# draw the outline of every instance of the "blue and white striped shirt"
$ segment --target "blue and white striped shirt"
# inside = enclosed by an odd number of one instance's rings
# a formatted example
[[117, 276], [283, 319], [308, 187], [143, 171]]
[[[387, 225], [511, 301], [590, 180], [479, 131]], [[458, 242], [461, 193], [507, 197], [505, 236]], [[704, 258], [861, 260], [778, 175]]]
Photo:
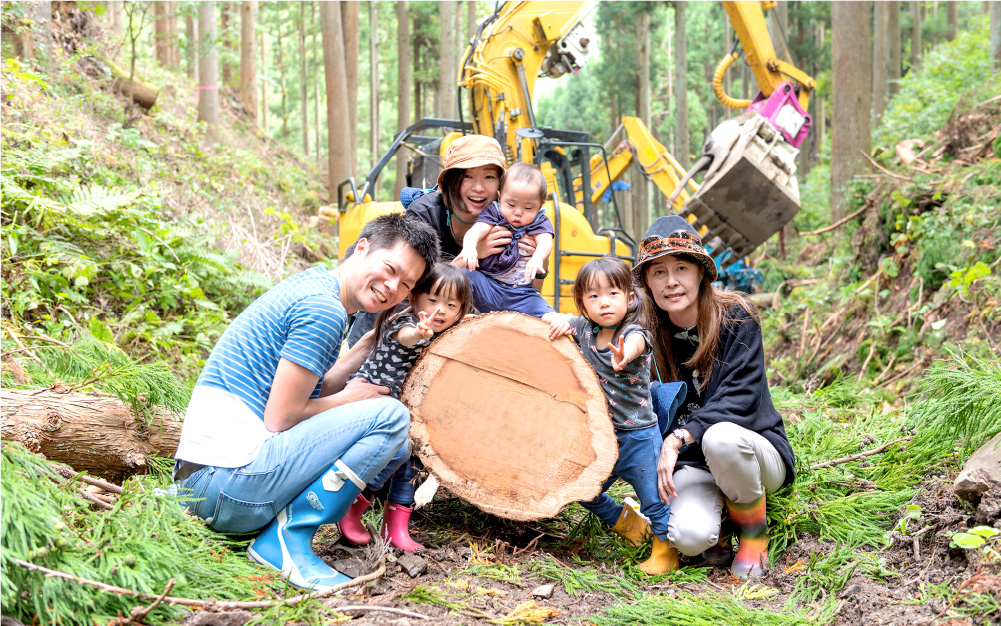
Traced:
[[340, 300], [338, 279], [330, 271], [317, 266], [286, 279], [259, 298], [230, 324], [212, 351], [196, 384], [225, 390], [237, 396], [262, 420], [279, 360], [284, 358], [305, 368], [320, 377], [310, 398], [319, 397], [323, 376], [337, 360], [347, 325], [347, 314]]

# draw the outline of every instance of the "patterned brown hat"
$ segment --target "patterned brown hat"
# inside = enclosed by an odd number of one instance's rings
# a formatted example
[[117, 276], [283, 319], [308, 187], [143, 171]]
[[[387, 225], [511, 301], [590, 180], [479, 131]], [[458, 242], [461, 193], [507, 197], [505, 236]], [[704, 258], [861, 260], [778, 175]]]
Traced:
[[487, 165], [494, 165], [498, 167], [502, 175], [506, 169], [506, 163], [501, 145], [494, 138], [481, 135], [465, 135], [452, 141], [447, 148], [442, 169], [438, 176], [438, 186], [442, 185], [446, 172], [450, 169], [467, 169]]
[[698, 233], [686, 219], [676, 215], [657, 218], [647, 231], [640, 245], [638, 258], [633, 270], [638, 279], [643, 280], [643, 265], [647, 262], [665, 255], [676, 255], [689, 257], [703, 266], [711, 281], [715, 281], [717, 277], [717, 269], [715, 263], [705, 249]]

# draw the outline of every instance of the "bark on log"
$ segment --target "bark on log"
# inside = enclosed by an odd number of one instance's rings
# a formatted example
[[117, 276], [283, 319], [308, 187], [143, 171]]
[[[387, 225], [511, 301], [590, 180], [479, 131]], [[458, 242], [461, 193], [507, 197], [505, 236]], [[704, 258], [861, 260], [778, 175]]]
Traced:
[[410, 432], [415, 451], [427, 467], [449, 491], [486, 512], [513, 520], [530, 520], [555, 516], [567, 503], [594, 499], [617, 460], [617, 441], [597, 376], [569, 337], [550, 342], [548, 323], [519, 313], [494, 313], [463, 322], [426, 348], [405, 383], [401, 397], [413, 414]]
[[116, 398], [72, 392], [63, 394], [48, 390], [1, 389], [0, 394], [0, 436], [4, 440], [19, 442], [33, 452], [40, 453], [51, 460], [67, 464], [74, 468], [119, 484], [129, 476], [147, 471], [150, 455], [172, 457], [178, 445], [182, 419], [157, 409], [152, 423], [147, 426], [136, 420], [131, 410]]
[[132, 82], [129, 81], [129, 72], [124, 69], [104, 54], [97, 56], [110, 68], [112, 75], [112, 86], [113, 90], [127, 97], [132, 94], [136, 104], [148, 111], [155, 105], [158, 95], [158, 88], [150, 86], [144, 83], [137, 77], [133, 77]]

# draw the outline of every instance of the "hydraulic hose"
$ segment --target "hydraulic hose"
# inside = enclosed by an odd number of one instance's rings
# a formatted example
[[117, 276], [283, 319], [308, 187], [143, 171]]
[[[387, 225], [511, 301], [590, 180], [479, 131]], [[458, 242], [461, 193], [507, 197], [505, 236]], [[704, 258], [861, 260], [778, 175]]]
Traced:
[[725, 55], [719, 63], [714, 73], [713, 80], [713, 89], [716, 96], [720, 102], [724, 107], [737, 109], [746, 108], [751, 104], [751, 100], [733, 98], [726, 94], [722, 85], [724, 75], [728, 69], [739, 57], [739, 53], [735, 51]]

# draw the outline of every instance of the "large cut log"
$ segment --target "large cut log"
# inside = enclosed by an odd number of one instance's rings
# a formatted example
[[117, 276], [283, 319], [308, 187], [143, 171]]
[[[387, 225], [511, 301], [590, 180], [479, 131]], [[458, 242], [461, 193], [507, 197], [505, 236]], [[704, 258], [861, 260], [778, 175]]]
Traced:
[[415, 451], [427, 467], [450, 492], [489, 513], [514, 520], [529, 520], [555, 516], [568, 502], [592, 500], [613, 469], [617, 456], [617, 444], [605, 397], [595, 374], [569, 337], [550, 342], [548, 323], [519, 313], [494, 313], [462, 322], [428, 346], [405, 382], [401, 398], [413, 414], [410, 432]]
[[74, 392], [64, 393], [48, 390], [1, 389], [0, 394], [0, 434], [3, 440], [15, 441], [51, 460], [68, 464], [76, 470], [86, 472], [119, 483], [128, 476], [146, 471], [152, 455], [172, 457], [178, 445], [181, 428], [181, 419], [157, 408], [149, 425], [137, 421], [130, 408], [115, 398]]

